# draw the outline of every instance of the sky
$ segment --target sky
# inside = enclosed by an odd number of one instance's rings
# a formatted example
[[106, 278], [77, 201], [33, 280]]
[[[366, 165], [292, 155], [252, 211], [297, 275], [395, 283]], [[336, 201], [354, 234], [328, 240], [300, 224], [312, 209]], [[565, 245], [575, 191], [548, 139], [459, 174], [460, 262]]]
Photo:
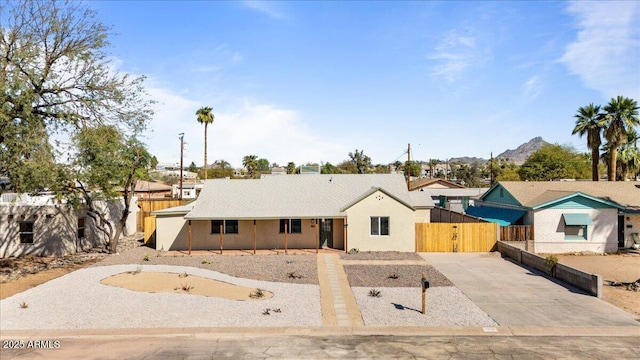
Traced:
[[311, 163], [340, 163], [358, 148], [371, 157], [373, 164], [384, 164], [406, 159], [407, 144], [411, 144], [413, 160], [445, 159], [463, 156], [489, 158], [538, 136], [551, 143], [573, 146], [577, 151], [587, 152], [586, 139], [571, 135], [577, 109], [590, 103], [605, 105], [612, 97], [623, 95], [640, 101], [640, 1], [581, 1], [577, 2], [527, 1], [283, 1], [88, 1], [101, 20], [114, 31], [109, 51], [119, 71], [146, 76], [146, 89], [156, 102], [149, 132], [142, 139], [161, 163], [178, 163], [180, 159], [180, 132], [185, 136], [184, 164], [204, 164], [204, 126], [196, 122], [196, 110], [206, 105], [214, 109], [215, 121], [208, 128], [208, 161], [223, 159], [240, 168], [245, 155], [255, 155], [281, 165]]

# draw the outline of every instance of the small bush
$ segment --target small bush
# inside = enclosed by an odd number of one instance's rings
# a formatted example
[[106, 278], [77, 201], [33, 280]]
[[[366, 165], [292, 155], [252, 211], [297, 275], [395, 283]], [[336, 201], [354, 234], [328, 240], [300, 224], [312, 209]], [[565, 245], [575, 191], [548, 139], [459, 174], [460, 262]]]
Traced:
[[250, 293], [250, 298], [257, 299], [262, 298], [265, 296], [264, 291], [263, 289], [259, 289], [259, 288]]
[[400, 276], [396, 273], [393, 273], [387, 277], [390, 279], [398, 279], [399, 277]]
[[348, 253], [351, 254], [355, 254], [359, 253], [359, 249], [357, 248], [353, 248], [349, 250]]
[[371, 289], [368, 294], [368, 296], [372, 297], [376, 297], [377, 298], [381, 297], [381, 292], [379, 290], [375, 289]]
[[150, 261], [150, 256], [149, 254], [145, 254], [143, 257], [143, 261], [147, 262]]
[[142, 272], [142, 266], [137, 266], [136, 270], [130, 271], [129, 274], [136, 275]]
[[174, 288], [174, 290], [181, 290], [186, 292], [190, 292], [194, 287], [185, 283], [186, 284], [182, 284], [179, 286]]
[[264, 309], [262, 313], [264, 315], [270, 315], [270, 309], [268, 308], [266, 309]]
[[22, 302], [19, 304], [20, 308], [25, 309], [29, 308], [28, 307], [28, 304], [26, 302]]
[[555, 274], [555, 270], [558, 262], [558, 258], [554, 255], [550, 255], [545, 258], [544, 263], [545, 268], [548, 274], [553, 276]]
[[290, 264], [294, 263], [294, 260], [286, 260], [285, 262], [286, 264]]
[[181, 278], [185, 278], [189, 276], [189, 275], [185, 270], [185, 272], [178, 275], [180, 279]]
[[208, 264], [212, 263], [206, 258], [203, 258], [201, 263], [204, 264]]
[[291, 272], [287, 273], [287, 275], [288, 278], [296, 279], [300, 279], [304, 277], [303, 275], [297, 274], [295, 272]]

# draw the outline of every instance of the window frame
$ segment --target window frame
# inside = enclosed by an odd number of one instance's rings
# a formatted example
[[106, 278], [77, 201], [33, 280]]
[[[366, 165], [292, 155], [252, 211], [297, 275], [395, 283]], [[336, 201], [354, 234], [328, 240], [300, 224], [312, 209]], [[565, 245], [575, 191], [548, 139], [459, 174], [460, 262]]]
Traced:
[[[390, 236], [390, 216], [370, 216], [370, 236], [386, 237]], [[383, 231], [386, 230], [386, 233]], [[375, 234], [374, 232], [375, 229]]]
[[[223, 234], [239, 234], [239, 221], [234, 219], [224, 219], [226, 220], [218, 219], [212, 219], [210, 222], [210, 234], [215, 235], [220, 235], [220, 225], [222, 225]], [[214, 227], [214, 223], [217, 225]]]
[[284, 229], [284, 225], [286, 221], [287, 223], [287, 233], [290, 234], [301, 234], [302, 232], [302, 219], [280, 219], [279, 222], [279, 233], [283, 234], [285, 232]]
[[[20, 221], [19, 224], [19, 239], [21, 244], [33, 244], [34, 242], [34, 234], [35, 236], [34, 226], [35, 222], [33, 221]], [[30, 229], [24, 230], [23, 229], [23, 225], [29, 225]]]

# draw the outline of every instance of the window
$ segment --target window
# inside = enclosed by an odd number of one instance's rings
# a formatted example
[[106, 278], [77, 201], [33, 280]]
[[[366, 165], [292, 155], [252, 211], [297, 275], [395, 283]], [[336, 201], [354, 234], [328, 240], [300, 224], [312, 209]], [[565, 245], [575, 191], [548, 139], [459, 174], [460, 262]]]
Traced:
[[78, 218], [78, 222], [77, 237], [79, 239], [84, 239], [85, 237], [85, 218]]
[[587, 240], [587, 225], [565, 225], [565, 240]]
[[371, 229], [370, 234], [373, 236], [388, 236], [390, 232], [389, 229], [389, 217], [371, 217]]
[[290, 233], [301, 233], [302, 231], [302, 223], [301, 219], [281, 219], [280, 222], [280, 233], [284, 233], [285, 231], [285, 225], [287, 225], [287, 232]]
[[565, 213], [563, 217], [565, 225], [564, 229], [565, 235], [565, 240], [587, 240], [588, 229], [588, 225], [594, 224], [592, 220], [588, 214], [570, 213]]
[[33, 227], [34, 223], [32, 222], [20, 222], [19, 224], [20, 236], [20, 243], [31, 244], [34, 242], [33, 233]]
[[211, 234], [220, 234], [221, 225], [225, 234], [238, 234], [238, 220], [211, 220]]

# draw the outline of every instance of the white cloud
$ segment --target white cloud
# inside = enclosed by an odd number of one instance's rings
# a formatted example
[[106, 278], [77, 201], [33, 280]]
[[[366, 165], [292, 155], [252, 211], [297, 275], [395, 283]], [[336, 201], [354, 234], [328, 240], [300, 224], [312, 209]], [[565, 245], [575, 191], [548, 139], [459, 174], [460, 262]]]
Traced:
[[[240, 100], [224, 109], [214, 109], [215, 121], [208, 126], [208, 163], [220, 159], [224, 159], [230, 162], [233, 166], [240, 167], [244, 155], [255, 155], [283, 165], [290, 161], [301, 163], [327, 161], [336, 162], [344, 157], [349, 150], [346, 146], [319, 137], [302, 121], [298, 112], [294, 110], [284, 109], [269, 104], [257, 104], [247, 100]], [[153, 131], [146, 140], [151, 152], [162, 162], [179, 163], [180, 149], [179, 133], [184, 133], [184, 139], [186, 143], [184, 159], [186, 166], [192, 161], [201, 166], [204, 159], [204, 126], [196, 122], [195, 111], [204, 104], [184, 97], [161, 88], [150, 88], [149, 92], [158, 102], [154, 119], [151, 125]]]
[[580, 77], [587, 87], [599, 91], [605, 98], [620, 95], [636, 98], [640, 98], [640, 28], [637, 23], [640, 16], [640, 2], [634, 1], [609, 1], [603, 2], [587, 1], [571, 2], [567, 8], [567, 12], [574, 16], [579, 30], [575, 41], [567, 46], [560, 61], [566, 65], [571, 73]]
[[450, 30], [444, 37], [435, 47], [435, 52], [427, 57], [430, 59], [435, 60], [436, 64], [431, 69], [431, 75], [442, 78], [450, 82], [458, 80], [464, 73], [467, 70], [476, 64], [483, 61], [482, 56], [482, 50], [477, 46], [475, 36], [464, 35], [455, 30]]
[[522, 85], [522, 89], [524, 97], [529, 101], [533, 100], [539, 96], [542, 90], [542, 85], [539, 76], [534, 76], [529, 79]]
[[242, 2], [246, 7], [266, 14], [275, 19], [283, 18], [285, 16], [281, 12], [277, 11], [274, 6], [274, 2], [267, 1], [261, 0], [263, 1], [257, 0], [248, 0]]

